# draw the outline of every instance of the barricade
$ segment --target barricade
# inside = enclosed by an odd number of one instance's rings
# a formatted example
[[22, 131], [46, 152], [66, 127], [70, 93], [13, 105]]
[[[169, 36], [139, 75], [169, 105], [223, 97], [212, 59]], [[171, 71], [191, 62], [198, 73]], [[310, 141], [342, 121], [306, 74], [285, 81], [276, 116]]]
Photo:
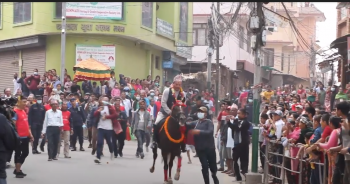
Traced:
[[[316, 168], [317, 167], [318, 167], [320, 184], [326, 184], [326, 168], [324, 163], [316, 162], [307, 162], [306, 160], [298, 158], [294, 158], [287, 156], [285, 156], [285, 149], [282, 144], [282, 143], [274, 140], [270, 140], [266, 145], [264, 156], [265, 158], [264, 170], [263, 181], [264, 184], [269, 184], [269, 179], [272, 178], [278, 180], [277, 184], [278, 183], [283, 184], [287, 184], [286, 177], [286, 171], [290, 171], [289, 172], [298, 174], [298, 184], [302, 184], [302, 177], [305, 176], [302, 171], [303, 171], [303, 167], [307, 164], [314, 163]], [[288, 158], [292, 160], [299, 160], [298, 171], [294, 171], [285, 167], [286, 163], [285, 162], [285, 158]], [[279, 176], [275, 176], [271, 173], [269, 173], [270, 171], [270, 167], [274, 167], [276, 172]], [[295, 147], [299, 147], [295, 145], [290, 143], [289, 148]], [[273, 158], [273, 160], [276, 160], [276, 164], [274, 161], [270, 162], [270, 158]], [[323, 174], [321, 173], [321, 169], [323, 165]], [[281, 149], [283, 150], [281, 155]], [[301, 153], [302, 155], [305, 153]], [[270, 149], [273, 148], [275, 149]], [[268, 151], [271, 150], [273, 151]], [[275, 183], [277, 182], [272, 182]]]

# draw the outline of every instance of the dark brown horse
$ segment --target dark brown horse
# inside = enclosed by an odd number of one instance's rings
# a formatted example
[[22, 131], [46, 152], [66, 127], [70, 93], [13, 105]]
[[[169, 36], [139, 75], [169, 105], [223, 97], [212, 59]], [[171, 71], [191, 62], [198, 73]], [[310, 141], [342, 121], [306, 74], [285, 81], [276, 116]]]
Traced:
[[[182, 109], [182, 106], [173, 106], [171, 115], [158, 123], [161, 128], [159, 130], [159, 142], [158, 144], [161, 151], [162, 156], [164, 164], [164, 184], [173, 184], [171, 172], [173, 166], [173, 162], [176, 156], [178, 159], [177, 166], [177, 170], [174, 179], [178, 181], [180, 177], [181, 161], [182, 161], [181, 154], [181, 150], [180, 145], [183, 140], [185, 135], [183, 130], [186, 119], [186, 117]], [[150, 172], [153, 173], [155, 169], [155, 162], [158, 156], [157, 151], [157, 147], [152, 149], [153, 153], [153, 164], [151, 168], [150, 167]]]

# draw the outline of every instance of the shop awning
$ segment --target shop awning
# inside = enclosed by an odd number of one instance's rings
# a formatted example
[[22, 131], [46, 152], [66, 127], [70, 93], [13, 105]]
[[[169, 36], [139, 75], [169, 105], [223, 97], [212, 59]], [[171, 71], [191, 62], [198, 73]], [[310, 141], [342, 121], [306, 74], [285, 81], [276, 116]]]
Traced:
[[347, 35], [340, 37], [336, 39], [330, 44], [330, 48], [340, 48], [340, 47], [345, 45], [346, 47], [347, 41], [347, 37], [350, 37], [350, 34], [347, 34]]
[[282, 72], [272, 67], [268, 66], [261, 66], [262, 69], [266, 70], [275, 71], [281, 73], [282, 73]]

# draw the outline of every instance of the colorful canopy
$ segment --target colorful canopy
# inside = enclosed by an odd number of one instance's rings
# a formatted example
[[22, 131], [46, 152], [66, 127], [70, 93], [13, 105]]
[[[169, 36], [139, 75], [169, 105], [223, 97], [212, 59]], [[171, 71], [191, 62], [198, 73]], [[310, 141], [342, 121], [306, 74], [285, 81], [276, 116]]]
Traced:
[[74, 72], [75, 70], [74, 81], [82, 81], [87, 80], [100, 81], [109, 80], [110, 78], [110, 74], [111, 68], [103, 63], [100, 62], [95, 59], [91, 58], [90, 58], [80, 62], [73, 67]]

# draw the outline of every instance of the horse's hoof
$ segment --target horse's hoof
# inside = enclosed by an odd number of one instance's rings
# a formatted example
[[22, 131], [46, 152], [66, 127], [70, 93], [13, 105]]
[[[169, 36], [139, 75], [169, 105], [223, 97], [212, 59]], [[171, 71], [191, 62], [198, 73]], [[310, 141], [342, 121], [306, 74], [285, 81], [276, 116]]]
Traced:
[[150, 169], [150, 173], [153, 173], [155, 169], [153, 167], [151, 168]]
[[174, 179], [177, 181], [180, 179], [180, 173], [177, 172], [175, 175]]
[[173, 181], [170, 177], [167, 182], [167, 184], [173, 184]]

